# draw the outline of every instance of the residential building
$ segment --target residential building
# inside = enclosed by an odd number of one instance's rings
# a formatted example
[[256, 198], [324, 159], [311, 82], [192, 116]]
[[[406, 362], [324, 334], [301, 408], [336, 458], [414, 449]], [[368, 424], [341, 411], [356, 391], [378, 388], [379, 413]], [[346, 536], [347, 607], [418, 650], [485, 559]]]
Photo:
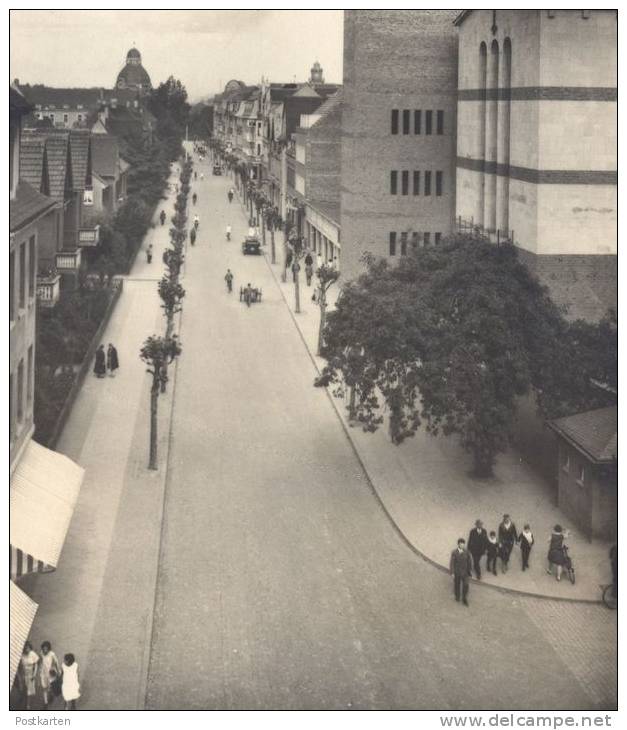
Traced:
[[32, 112], [25, 118], [24, 127], [50, 126], [67, 129], [76, 128], [88, 128], [94, 123], [99, 110], [112, 103], [137, 109], [141, 103], [141, 97], [136, 89], [116, 89], [110, 90], [96, 87], [90, 88], [60, 88], [37, 84], [33, 85], [21, 84], [16, 78], [14, 85], [18, 87], [33, 108]]
[[83, 470], [64, 456], [55, 453], [32, 441], [34, 423], [37, 269], [37, 253], [40, 224], [55, 212], [55, 201], [20, 179], [21, 124], [23, 117], [32, 109], [18, 89], [10, 87], [10, 195], [9, 310], [10, 342], [9, 359], [10, 491], [10, 664], [9, 687], [13, 685], [24, 643], [28, 637], [38, 606], [16, 583], [25, 573], [53, 571], [57, 564], [83, 478]]
[[120, 155], [119, 144], [115, 136], [107, 134], [93, 134], [91, 140], [92, 151], [93, 185], [93, 200], [86, 213], [90, 220], [102, 215], [109, 216], [114, 214], [120, 204], [127, 197], [127, 181], [129, 165]]
[[60, 275], [61, 289], [75, 287], [81, 266], [81, 245], [96, 245], [98, 240], [92, 240], [94, 229], [83, 225], [83, 209], [84, 199], [93, 197], [91, 159], [91, 136], [88, 130], [66, 130], [49, 128], [24, 131], [22, 138], [21, 160], [23, 180], [40, 192], [45, 191], [57, 204], [55, 217], [49, 219], [41, 229], [39, 243], [39, 269], [42, 300], [54, 305], [56, 297], [48, 298], [50, 284]]
[[525, 264], [548, 286], [555, 302], [566, 307], [568, 317], [597, 320], [617, 304], [617, 19], [616, 10], [594, 10], [475, 10], [462, 12], [455, 21], [459, 34], [459, 76], [457, 142], [457, 217], [461, 229], [477, 228], [497, 240], [512, 240]]
[[363, 271], [362, 256], [365, 252], [395, 260], [415, 247], [434, 245], [453, 230], [455, 211], [455, 169], [457, 86], [457, 35], [453, 23], [457, 12], [446, 10], [346, 10], [344, 16], [344, 70], [341, 154], [341, 212], [343, 281], [353, 278]]
[[342, 91], [340, 90], [326, 100], [313, 114], [301, 115], [300, 126], [294, 131], [295, 147], [295, 187], [297, 196], [305, 202], [305, 223], [304, 234], [308, 247], [320, 255], [324, 261], [333, 261], [336, 266], [340, 267], [340, 162], [342, 107]]
[[597, 537], [607, 540], [615, 540], [617, 536], [618, 494], [617, 428], [618, 422], [617, 406], [610, 406], [554, 420], [548, 424], [558, 438], [558, 505], [590, 538]]

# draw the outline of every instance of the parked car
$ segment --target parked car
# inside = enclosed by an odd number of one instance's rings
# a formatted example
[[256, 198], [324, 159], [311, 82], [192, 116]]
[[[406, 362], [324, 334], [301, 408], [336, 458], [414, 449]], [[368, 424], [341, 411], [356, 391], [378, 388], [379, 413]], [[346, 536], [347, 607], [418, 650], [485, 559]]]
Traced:
[[242, 253], [245, 255], [251, 254], [256, 255], [261, 255], [261, 248], [259, 240], [256, 236], [246, 236], [242, 244]]

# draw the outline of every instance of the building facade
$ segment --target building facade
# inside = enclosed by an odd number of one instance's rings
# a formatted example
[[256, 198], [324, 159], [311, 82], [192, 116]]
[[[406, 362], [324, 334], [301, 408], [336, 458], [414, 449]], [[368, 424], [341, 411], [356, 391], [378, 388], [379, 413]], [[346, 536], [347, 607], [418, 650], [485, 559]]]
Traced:
[[344, 280], [353, 278], [363, 271], [361, 256], [366, 252], [395, 260], [415, 247], [435, 244], [453, 229], [455, 210], [455, 164], [457, 88], [457, 35], [453, 23], [457, 12], [438, 10], [346, 10], [344, 16], [344, 78], [342, 119], [341, 186], [342, 267]]
[[135, 48], [131, 48], [127, 54], [125, 65], [119, 73], [117, 77], [115, 85], [117, 89], [129, 89], [137, 92], [141, 95], [148, 94], [152, 88], [151, 80], [149, 75], [142, 65], [142, 60], [140, 52]]
[[548, 285], [555, 301], [566, 307], [567, 316], [598, 320], [616, 301], [617, 205], [617, 20], [615, 10], [475, 10], [462, 12], [455, 21], [459, 32], [459, 71], [457, 157], [457, 217], [461, 229], [477, 229], [497, 240], [510, 240], [518, 247], [522, 260]]

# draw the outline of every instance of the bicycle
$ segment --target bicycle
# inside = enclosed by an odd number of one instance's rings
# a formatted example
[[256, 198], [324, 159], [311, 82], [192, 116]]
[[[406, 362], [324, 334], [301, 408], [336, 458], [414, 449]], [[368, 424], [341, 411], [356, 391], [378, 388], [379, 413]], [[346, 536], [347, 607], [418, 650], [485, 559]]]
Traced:
[[605, 585], [600, 585], [602, 592], [602, 600], [604, 604], [608, 609], [613, 610], [617, 610], [618, 598], [618, 592], [617, 587], [612, 583]]

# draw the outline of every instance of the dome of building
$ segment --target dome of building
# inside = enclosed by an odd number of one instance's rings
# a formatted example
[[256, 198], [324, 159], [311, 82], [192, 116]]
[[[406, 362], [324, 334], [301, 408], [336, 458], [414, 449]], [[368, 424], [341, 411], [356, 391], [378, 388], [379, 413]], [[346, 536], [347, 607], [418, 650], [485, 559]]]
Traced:
[[127, 52], [126, 64], [119, 74], [116, 81], [116, 87], [121, 88], [134, 89], [140, 91], [146, 91], [152, 89], [151, 79], [141, 63], [141, 54], [136, 48], [132, 48]]

